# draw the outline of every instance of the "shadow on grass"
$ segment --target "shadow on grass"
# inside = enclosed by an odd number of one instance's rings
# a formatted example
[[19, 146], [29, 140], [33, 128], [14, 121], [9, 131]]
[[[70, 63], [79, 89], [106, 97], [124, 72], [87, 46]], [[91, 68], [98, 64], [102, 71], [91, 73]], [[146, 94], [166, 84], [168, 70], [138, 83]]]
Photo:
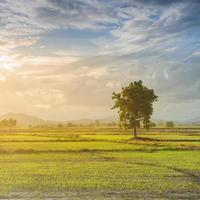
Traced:
[[100, 149], [89, 149], [71, 150], [41, 150], [29, 149], [23, 150], [25, 149], [20, 149], [13, 151], [0, 150], [0, 154], [44, 154], [48, 153], [52, 154], [56, 153], [60, 154], [69, 153], [104, 153], [108, 152], [110, 153], [114, 153], [121, 152], [119, 153], [133, 152], [150, 153], [152, 153], [162, 151], [184, 151], [195, 150], [199, 151], [200, 149], [200, 148], [196, 149], [179, 148], [175, 148], [167, 147], [166, 148], [148, 149], [149, 148], [139, 149], [114, 149], [116, 150], [109, 149], [105, 150], [107, 149], [102, 150]]
[[145, 141], [149, 142], [147, 141], [152, 142], [200, 142], [200, 139], [162, 139], [154, 138], [142, 137], [138, 137], [136, 138], [132, 138], [129, 140], [134, 141]]

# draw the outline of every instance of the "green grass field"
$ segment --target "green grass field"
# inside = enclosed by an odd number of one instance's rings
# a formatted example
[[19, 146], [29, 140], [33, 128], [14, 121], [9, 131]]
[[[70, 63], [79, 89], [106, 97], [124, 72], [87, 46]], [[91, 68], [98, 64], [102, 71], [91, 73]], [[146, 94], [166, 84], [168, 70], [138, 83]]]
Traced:
[[115, 128], [86, 128], [72, 128], [65, 130], [31, 130], [1, 131], [0, 136], [0, 198], [11, 199], [43, 199], [48, 197], [51, 199], [200, 199], [200, 134], [197, 129], [194, 133], [189, 130], [183, 132], [177, 131], [160, 132], [155, 130], [148, 132], [141, 131], [140, 137], [141, 139], [134, 141], [130, 132], [123, 132]]

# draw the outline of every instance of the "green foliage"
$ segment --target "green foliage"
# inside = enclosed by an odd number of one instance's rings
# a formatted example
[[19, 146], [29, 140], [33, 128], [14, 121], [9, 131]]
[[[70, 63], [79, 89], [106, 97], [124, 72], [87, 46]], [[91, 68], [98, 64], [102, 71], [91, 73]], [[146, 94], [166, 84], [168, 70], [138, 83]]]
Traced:
[[69, 122], [67, 124], [68, 127], [73, 127], [74, 126], [73, 123]]
[[16, 127], [17, 123], [17, 120], [11, 118], [9, 119], [4, 119], [0, 121], [0, 127], [3, 128], [7, 128], [11, 129]]
[[63, 128], [63, 126], [60, 122], [57, 126], [59, 128]]
[[174, 126], [174, 122], [173, 121], [170, 121], [166, 122], [166, 127], [171, 128], [175, 127]]
[[155, 102], [156, 101], [158, 97], [154, 94], [154, 90], [153, 89], [149, 89], [145, 86], [143, 84], [141, 80], [139, 81], [135, 81], [133, 84], [132, 82], [127, 86], [122, 88], [122, 91], [119, 93], [113, 92], [112, 98], [114, 101], [114, 105], [112, 109], [118, 109], [119, 116], [120, 120], [120, 126], [126, 128], [126, 129], [130, 128], [134, 128], [135, 137], [136, 135], [136, 127], [140, 127], [141, 120], [143, 122], [144, 126], [144, 127], [148, 129], [150, 121], [150, 118], [153, 112], [153, 102]]
[[156, 127], [156, 123], [152, 122], [150, 122], [149, 125], [149, 127]]

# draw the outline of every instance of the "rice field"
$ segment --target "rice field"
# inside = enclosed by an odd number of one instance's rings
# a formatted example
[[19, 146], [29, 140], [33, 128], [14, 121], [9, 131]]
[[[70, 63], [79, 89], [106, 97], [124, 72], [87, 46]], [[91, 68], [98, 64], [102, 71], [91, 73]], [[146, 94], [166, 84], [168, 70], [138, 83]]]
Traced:
[[140, 135], [140, 139], [133, 141], [131, 131], [124, 132], [114, 128], [85, 128], [80, 127], [63, 130], [32, 130], [0, 131], [0, 199], [118, 199], [200, 199], [200, 136], [199, 132], [191, 133], [188, 129], [187, 133], [179, 131], [175, 132], [163, 132], [154, 130], [149, 132], [141, 131]]

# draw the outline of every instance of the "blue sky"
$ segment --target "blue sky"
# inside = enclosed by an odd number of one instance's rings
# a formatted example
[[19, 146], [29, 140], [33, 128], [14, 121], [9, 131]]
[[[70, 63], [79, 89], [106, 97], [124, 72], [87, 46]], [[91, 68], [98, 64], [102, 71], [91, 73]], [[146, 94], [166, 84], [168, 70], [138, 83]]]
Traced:
[[0, 100], [0, 115], [9, 112], [21, 112], [55, 120], [87, 118], [99, 118], [112, 116], [114, 112], [109, 109], [112, 105], [111, 94], [130, 82], [141, 79], [149, 87], [154, 88], [159, 99], [155, 106], [154, 118], [162, 119], [181, 120], [200, 117], [200, 65], [200, 2], [196, 0], [189, 1], [185, 0], [117, 0], [113, 1], [95, 0], [38, 0], [34, 1], [24, 0], [15, 1], [9, 0], [0, 0]]

